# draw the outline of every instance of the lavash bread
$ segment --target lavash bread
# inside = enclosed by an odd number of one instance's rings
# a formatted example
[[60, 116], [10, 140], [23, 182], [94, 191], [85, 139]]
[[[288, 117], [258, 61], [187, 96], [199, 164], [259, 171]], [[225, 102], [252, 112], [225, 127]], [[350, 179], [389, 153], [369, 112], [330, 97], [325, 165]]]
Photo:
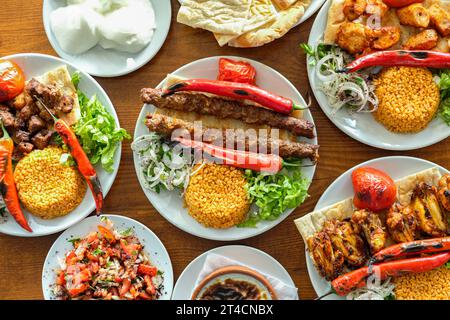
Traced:
[[299, 0], [293, 5], [285, 10], [280, 11], [277, 19], [264, 25], [260, 28], [246, 33], [230, 41], [228, 44], [233, 47], [258, 47], [266, 44], [285, 35], [288, 31], [294, 27], [303, 16], [307, 7], [308, 7], [312, 0]]
[[243, 29], [246, 24], [248, 19], [252, 0], [183, 0], [183, 3], [178, 13], [177, 22], [182, 23], [194, 28], [201, 28], [215, 33], [233, 35], [237, 35], [242, 34]]
[[[310, 213], [294, 221], [305, 243], [309, 243], [306, 241], [317, 232], [321, 230], [325, 221], [335, 218], [340, 220], [351, 217], [355, 209], [353, 206], [353, 198], [349, 198], [319, 210]], [[397, 198], [401, 205], [409, 205], [413, 191], [419, 182], [423, 182], [436, 186], [441, 176], [441, 174], [438, 168], [434, 167], [408, 176], [395, 181], [397, 189]]]
[[[271, 0], [252, 0], [250, 8], [249, 16], [247, 22], [242, 31], [244, 33], [251, 31], [260, 27], [274, 20], [279, 15], [273, 4]], [[225, 34], [213, 33], [220, 46], [224, 46], [230, 41], [238, 37], [240, 35], [229, 35]]]

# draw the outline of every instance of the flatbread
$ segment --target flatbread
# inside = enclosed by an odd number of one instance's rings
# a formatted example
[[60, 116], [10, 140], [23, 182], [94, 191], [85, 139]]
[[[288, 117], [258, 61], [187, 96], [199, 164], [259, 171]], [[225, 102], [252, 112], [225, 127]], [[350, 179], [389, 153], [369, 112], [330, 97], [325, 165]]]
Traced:
[[[349, 198], [317, 211], [312, 212], [294, 221], [305, 243], [309, 243], [306, 240], [315, 234], [315, 233], [320, 231], [325, 221], [335, 218], [340, 220], [351, 217], [355, 209], [353, 205], [353, 198]], [[441, 176], [441, 174], [438, 168], [435, 167], [430, 169], [424, 170], [395, 181], [397, 188], [397, 198], [401, 205], [406, 205], [410, 203], [412, 193], [417, 184], [421, 182], [436, 186]]]
[[287, 9], [294, 4], [297, 0], [273, 0], [276, 6], [282, 10], [286, 10]]
[[270, 22], [255, 30], [246, 33], [228, 42], [229, 45], [233, 47], [259, 47], [283, 36], [292, 28], [297, 24], [304, 14], [306, 9], [310, 4], [312, 0], [299, 0], [288, 9], [280, 11], [278, 17], [274, 22]]
[[[335, 44], [336, 40], [336, 35], [341, 25], [347, 21], [343, 12], [343, 8], [345, 0], [332, 0], [328, 13], [327, 24], [324, 33], [323, 43], [328, 44]], [[399, 42], [390, 49], [392, 50], [401, 49], [404, 43], [412, 36], [422, 31], [424, 29], [401, 25], [396, 13], [396, 9], [391, 8], [382, 19], [381, 26], [398, 26], [401, 31], [401, 38]], [[421, 4], [427, 8], [437, 3], [445, 9], [450, 10], [450, 0], [426, 0]], [[436, 50], [446, 52], [450, 52], [449, 41], [450, 37], [440, 37]], [[367, 17], [360, 17], [354, 22], [359, 22], [366, 25]]]
[[81, 115], [80, 106], [78, 101], [78, 97], [76, 89], [72, 82], [71, 77], [66, 65], [64, 65], [35, 78], [37, 80], [42, 83], [46, 85], [52, 85], [56, 87], [64, 94], [68, 96], [72, 97], [74, 102], [72, 111], [69, 113], [57, 112], [57, 116], [62, 119], [70, 126], [76, 123], [80, 119]]
[[184, 0], [177, 17], [177, 21], [194, 28], [201, 28], [216, 33], [230, 35], [238, 35], [242, 34], [245, 25], [247, 24], [250, 11], [251, 0]]
[[[250, 8], [250, 11], [247, 23], [243, 28], [242, 33], [246, 33], [255, 29], [267, 23], [273, 21], [277, 17], [278, 13], [273, 4], [270, 0], [252, 0]], [[214, 35], [220, 46], [224, 46], [226, 44], [230, 41], [238, 37], [240, 35], [231, 35], [219, 34], [215, 33]]]

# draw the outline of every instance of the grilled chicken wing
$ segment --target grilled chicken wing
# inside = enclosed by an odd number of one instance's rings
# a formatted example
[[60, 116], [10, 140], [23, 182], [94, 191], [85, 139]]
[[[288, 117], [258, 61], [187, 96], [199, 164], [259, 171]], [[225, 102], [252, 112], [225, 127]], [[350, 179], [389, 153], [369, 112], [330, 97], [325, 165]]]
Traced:
[[383, 27], [379, 29], [373, 30], [373, 36], [375, 40], [374, 41], [372, 45], [373, 48], [379, 50], [384, 50], [389, 48], [393, 46], [399, 42], [401, 37], [401, 31], [399, 27], [396, 27], [391, 26], [387, 27]]
[[367, 4], [367, 0], [345, 0], [343, 7], [343, 11], [345, 16], [348, 20], [352, 21], [356, 19], [361, 16], [365, 12]]
[[384, 17], [387, 12], [388, 12], [389, 8], [382, 0], [367, 0], [367, 2], [366, 13], [369, 15], [377, 15], [381, 17], [381, 18]]
[[390, 209], [387, 215], [386, 220], [386, 224], [389, 232], [393, 240], [398, 243], [414, 241], [415, 237], [417, 228], [417, 224], [415, 216], [413, 210], [409, 207], [404, 207], [399, 204], [394, 204]]
[[397, 10], [397, 15], [399, 19], [401, 24], [421, 28], [427, 28], [430, 22], [430, 16], [426, 8], [421, 4], [412, 4]]
[[379, 251], [384, 248], [386, 242], [387, 236], [386, 232], [383, 228], [382, 223], [378, 215], [371, 212], [367, 210], [359, 210], [354, 212], [351, 219], [355, 224], [357, 226], [356, 230], [361, 231], [364, 236], [370, 247], [371, 255]]
[[438, 184], [438, 199], [441, 205], [445, 210], [450, 212], [450, 174], [445, 174], [440, 180]]
[[444, 9], [438, 4], [435, 4], [428, 8], [428, 11], [430, 16], [430, 20], [432, 24], [439, 33], [444, 37], [449, 36], [450, 34], [450, 13]]
[[444, 213], [441, 209], [437, 197], [438, 193], [436, 187], [427, 185], [428, 184], [422, 182], [415, 187], [411, 201], [411, 207], [413, 210], [416, 217], [419, 229], [426, 234], [433, 237], [442, 237], [447, 235], [448, 224], [447, 219]]
[[351, 221], [341, 221], [334, 219], [325, 222], [323, 229], [330, 237], [333, 247], [343, 253], [344, 258], [348, 265], [356, 267], [362, 266], [365, 262], [367, 258], [363, 240], [358, 233], [355, 232], [353, 225]]
[[359, 23], [345, 22], [340, 26], [336, 36], [336, 43], [342, 48], [353, 54], [361, 53], [366, 49], [370, 47], [371, 39], [371, 29], [364, 25]]
[[428, 50], [432, 49], [437, 46], [439, 39], [439, 37], [437, 33], [434, 29], [427, 29], [409, 38], [406, 42], [403, 47], [406, 49], [411, 50]]
[[311, 253], [313, 257], [316, 267], [321, 275], [330, 281], [338, 277], [342, 272], [344, 265], [344, 256], [342, 252], [333, 248], [332, 242], [328, 234], [324, 231], [318, 232], [308, 239], [308, 246]]

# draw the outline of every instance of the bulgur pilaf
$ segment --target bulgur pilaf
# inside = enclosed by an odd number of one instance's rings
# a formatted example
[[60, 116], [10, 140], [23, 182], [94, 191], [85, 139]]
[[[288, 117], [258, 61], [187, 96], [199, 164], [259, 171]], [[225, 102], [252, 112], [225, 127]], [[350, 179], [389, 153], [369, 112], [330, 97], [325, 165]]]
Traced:
[[185, 194], [185, 200], [190, 215], [199, 222], [207, 227], [218, 228], [228, 228], [243, 222], [250, 208], [250, 203], [247, 191], [245, 187], [246, 183], [245, 177], [241, 170], [229, 166], [214, 164], [206, 164], [201, 168], [191, 178]]
[[394, 132], [405, 133], [419, 132], [425, 128], [434, 117], [438, 109], [440, 101], [440, 95], [438, 86], [434, 83], [432, 74], [427, 68], [405, 67], [390, 67], [383, 70], [381, 74], [375, 81], [376, 88], [375, 92], [379, 100], [378, 109], [373, 113], [376, 120], [382, 124], [389, 130]]
[[450, 300], [450, 270], [444, 266], [437, 269], [423, 273], [409, 274], [395, 278], [393, 281], [395, 284], [395, 295], [397, 300]]
[[82, 177], [76, 168], [62, 165], [60, 162], [61, 155], [65, 152], [59, 147], [49, 147], [42, 150], [35, 150], [19, 161], [15, 169], [14, 176], [17, 187], [19, 199], [26, 208], [34, 215], [44, 219], [50, 219], [66, 215], [77, 207], [83, 199], [86, 192], [86, 184]]

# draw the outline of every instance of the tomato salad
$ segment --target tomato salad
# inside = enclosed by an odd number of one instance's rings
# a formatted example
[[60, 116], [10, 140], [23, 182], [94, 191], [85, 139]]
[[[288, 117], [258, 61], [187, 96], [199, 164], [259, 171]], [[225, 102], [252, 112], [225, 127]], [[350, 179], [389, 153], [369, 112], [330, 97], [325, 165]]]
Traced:
[[53, 290], [55, 298], [64, 300], [75, 299], [126, 300], [151, 300], [158, 299], [163, 289], [163, 274], [157, 267], [153, 265], [143, 251], [143, 246], [134, 234], [132, 228], [121, 231], [114, 230], [111, 220], [103, 219], [104, 225], [98, 225], [97, 229], [81, 239], [68, 240], [73, 243], [73, 249], [66, 254], [64, 259], [61, 263], [61, 268], [57, 273], [55, 286]]

